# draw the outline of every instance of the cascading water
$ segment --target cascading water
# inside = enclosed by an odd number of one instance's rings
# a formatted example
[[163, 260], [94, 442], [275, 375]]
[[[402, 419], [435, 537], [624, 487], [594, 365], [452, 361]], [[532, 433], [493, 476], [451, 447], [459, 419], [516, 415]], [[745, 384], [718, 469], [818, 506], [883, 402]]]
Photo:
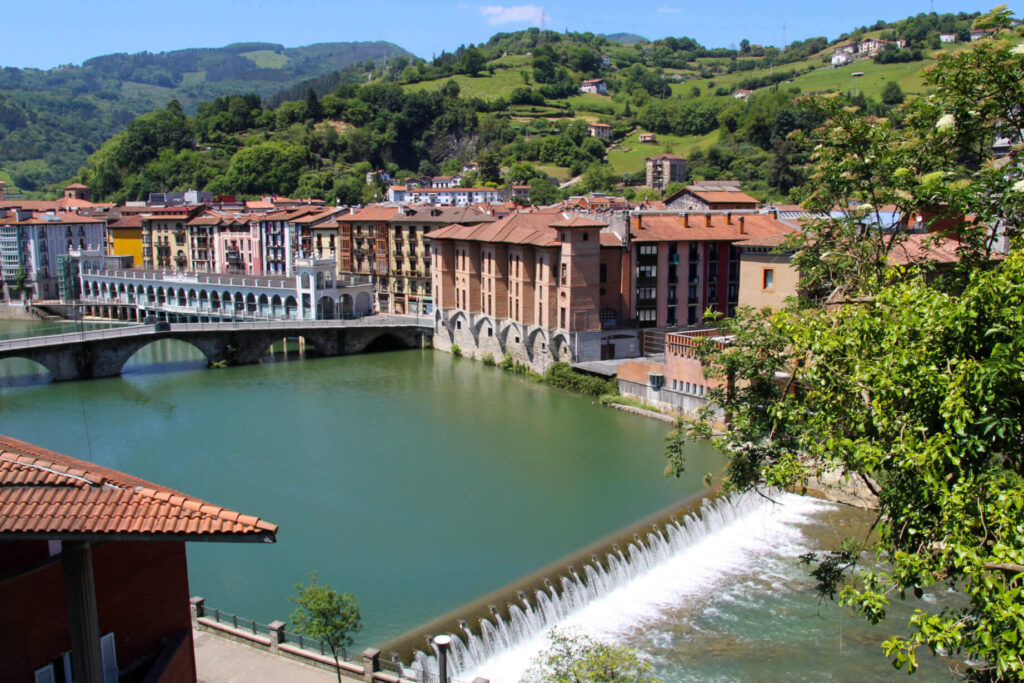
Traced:
[[[592, 603], [652, 572], [676, 556], [711, 538], [731, 525], [740, 525], [749, 516], [761, 513], [773, 503], [758, 495], [741, 495], [705, 500], [698, 513], [689, 513], [680, 520], [674, 519], [660, 528], [656, 525], [643, 539], [637, 533], [624, 550], [617, 545], [602, 559], [595, 555], [582, 567], [568, 567], [568, 573], [554, 582], [545, 579], [545, 587], [536, 591], [531, 597], [519, 591], [519, 604], [508, 604], [508, 620], [492, 607], [492, 618], [480, 619], [475, 632], [464, 623], [462, 637], [453, 633], [449, 667], [450, 677], [458, 680], [479, 670], [481, 666], [533, 641], [540, 641], [546, 632], [584, 610]], [[437, 661], [433, 655], [418, 651], [412, 664], [404, 673], [407, 677], [428, 682], [437, 680]]]

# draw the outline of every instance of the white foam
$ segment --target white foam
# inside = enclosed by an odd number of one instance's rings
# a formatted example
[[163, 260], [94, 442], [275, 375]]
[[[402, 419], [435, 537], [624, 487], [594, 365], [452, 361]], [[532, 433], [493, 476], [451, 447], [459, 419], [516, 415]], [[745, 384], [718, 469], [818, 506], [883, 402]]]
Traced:
[[[742, 502], [749, 510], [721, 527], [707, 529], [702, 538], [695, 538], [688, 546], [654, 565], [650, 569], [568, 614], [556, 622], [549, 621], [534, 633], [478, 663], [473, 662], [456, 676], [466, 682], [477, 676], [488, 678], [494, 683], [516, 682], [529, 667], [534, 657], [548, 645], [547, 637], [553, 627], [572, 628], [600, 640], [610, 640], [664, 614], [666, 610], [677, 607], [705, 594], [728, 579], [734, 570], [749, 568], [751, 558], [771, 552], [790, 554], [804, 550], [801, 532], [793, 525], [808, 520], [814, 513], [832, 507], [830, 503], [789, 494], [780, 494], [776, 504], [765, 500], [752, 503], [749, 498]], [[432, 661], [422, 660], [420, 664], [430, 670]]]

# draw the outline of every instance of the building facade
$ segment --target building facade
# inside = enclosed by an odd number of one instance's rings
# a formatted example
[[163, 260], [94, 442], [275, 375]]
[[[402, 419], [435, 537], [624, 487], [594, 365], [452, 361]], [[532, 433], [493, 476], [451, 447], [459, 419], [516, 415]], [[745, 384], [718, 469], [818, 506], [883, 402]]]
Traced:
[[600, 360], [604, 333], [600, 318], [600, 232], [607, 224], [587, 218], [540, 212], [536, 213], [515, 213], [493, 223], [471, 226], [448, 226], [430, 234], [435, 303], [435, 347], [447, 351], [457, 346], [463, 354], [479, 358], [488, 353], [497, 359], [507, 355], [539, 372], [555, 361]]
[[106, 220], [80, 215], [75, 213], [50, 211], [41, 213], [30, 211], [0, 209], [0, 271], [3, 277], [6, 300], [10, 302], [24, 302], [34, 299], [56, 299], [60, 297], [60, 263], [74, 250], [95, 250], [104, 251], [107, 247]]
[[759, 200], [741, 191], [739, 181], [702, 181], [690, 185], [678, 191], [665, 199], [666, 208], [686, 212], [723, 211], [756, 211], [760, 204]]
[[671, 183], [685, 181], [686, 173], [686, 161], [681, 157], [671, 154], [662, 154], [646, 158], [646, 184], [648, 188], [660, 190], [664, 190]]

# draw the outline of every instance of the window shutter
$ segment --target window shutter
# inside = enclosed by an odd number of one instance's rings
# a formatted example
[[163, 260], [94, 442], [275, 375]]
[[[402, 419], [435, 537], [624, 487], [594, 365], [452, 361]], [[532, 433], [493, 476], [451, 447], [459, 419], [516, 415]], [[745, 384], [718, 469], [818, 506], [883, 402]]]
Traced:
[[51, 664], [36, 670], [34, 673], [34, 683], [56, 683], [55, 673], [53, 664]]

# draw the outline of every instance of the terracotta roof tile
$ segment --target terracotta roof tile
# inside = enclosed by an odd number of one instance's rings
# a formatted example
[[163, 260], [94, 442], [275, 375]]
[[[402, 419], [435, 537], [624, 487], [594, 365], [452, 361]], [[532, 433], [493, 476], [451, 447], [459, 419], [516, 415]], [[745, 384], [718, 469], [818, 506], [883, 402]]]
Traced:
[[273, 542], [276, 538], [277, 526], [253, 516], [243, 515], [120, 472], [43, 449], [0, 435], [0, 537], [12, 535], [31, 535], [57, 538], [126, 536], [147, 536], [185, 540], [243, 540]]
[[[795, 231], [793, 227], [784, 222], [762, 214], [747, 214], [728, 216], [724, 214], [691, 214], [685, 217], [678, 215], [645, 215], [641, 217], [640, 228], [631, 225], [631, 237], [634, 242], [698, 241], [728, 241], [735, 242]], [[743, 233], [739, 231], [742, 217]]]

